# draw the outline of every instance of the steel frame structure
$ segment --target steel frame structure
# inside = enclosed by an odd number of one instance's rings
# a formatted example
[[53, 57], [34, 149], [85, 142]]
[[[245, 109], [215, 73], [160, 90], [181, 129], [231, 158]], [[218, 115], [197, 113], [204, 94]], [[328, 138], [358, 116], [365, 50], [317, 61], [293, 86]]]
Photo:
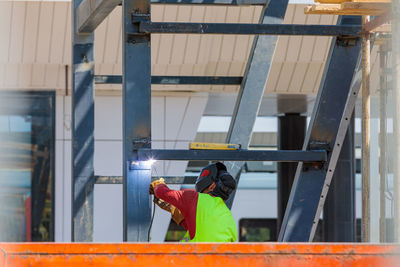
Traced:
[[[151, 209], [148, 188], [151, 178], [151, 168], [145, 161], [149, 156], [166, 160], [210, 159], [229, 160], [228, 168], [238, 180], [242, 165], [235, 162], [249, 160], [300, 161], [280, 234], [280, 241], [311, 241], [315, 230], [314, 218], [318, 218], [338, 157], [358, 91], [357, 85], [351, 85], [360, 50], [359, 39], [361, 28], [359, 21], [346, 17], [339, 19], [339, 25], [281, 25], [286, 9], [288, 0], [231, 0], [204, 1], [200, 0], [122, 0], [123, 76], [94, 76], [94, 30], [120, 1], [114, 0], [73, 0], [73, 98], [72, 102], [73, 200], [72, 241], [93, 241], [93, 189], [95, 181], [93, 165], [94, 143], [94, 83], [122, 83], [123, 97], [123, 140], [124, 232], [124, 241], [146, 241]], [[258, 111], [275, 49], [277, 35], [323, 35], [334, 36], [328, 60], [304, 145], [303, 151], [261, 151], [255, 152], [246, 150]], [[171, 84], [242, 84], [240, 89], [227, 140], [231, 143], [241, 143], [245, 149], [231, 152], [151, 150], [151, 120], [150, 107], [152, 83]], [[151, 76], [150, 65], [150, 33], [243, 34], [268, 35], [255, 38], [244, 77], [169, 77]], [[163, 23], [155, 23], [150, 20], [150, 3], [177, 4], [211, 4], [236, 5], [263, 4], [264, 8], [259, 24]]]

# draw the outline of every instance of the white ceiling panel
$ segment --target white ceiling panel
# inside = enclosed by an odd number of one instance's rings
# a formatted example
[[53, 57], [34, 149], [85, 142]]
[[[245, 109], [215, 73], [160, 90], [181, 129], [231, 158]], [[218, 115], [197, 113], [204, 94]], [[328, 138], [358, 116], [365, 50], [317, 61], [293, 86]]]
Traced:
[[[65, 65], [70, 65], [71, 55], [71, 3], [67, 1], [0, 1], [0, 36], [4, 37], [0, 43], [0, 88], [13, 89], [60, 89], [63, 93], [65, 89]], [[243, 75], [254, 36], [162, 34], [153, 34], [152, 39], [152, 74], [157, 75], [204, 75], [239, 76]], [[278, 42], [265, 91], [268, 94], [280, 93], [293, 94], [315, 94], [319, 87], [322, 72], [329, 48], [331, 37], [280, 36]], [[152, 5], [152, 21], [187, 22], [242, 23], [258, 23], [262, 7], [258, 6], [226, 6]], [[109, 74], [118, 75], [122, 74], [121, 7], [117, 7], [95, 31], [95, 74]], [[316, 24], [336, 24], [337, 16], [303, 15], [304, 5], [290, 3], [283, 23]], [[192, 86], [152, 85], [154, 91], [178, 91], [225, 92], [236, 93], [240, 86]], [[378, 85], [379, 66], [375, 62], [378, 56], [375, 51], [372, 56], [372, 76], [375, 80], [371, 83], [375, 92]], [[97, 85], [95, 89], [121, 90], [121, 85]]]

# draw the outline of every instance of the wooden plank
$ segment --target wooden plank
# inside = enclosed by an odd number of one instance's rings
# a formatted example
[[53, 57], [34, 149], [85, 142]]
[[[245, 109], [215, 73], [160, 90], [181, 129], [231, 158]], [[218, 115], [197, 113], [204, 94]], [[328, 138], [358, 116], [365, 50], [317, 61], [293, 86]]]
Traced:
[[374, 45], [390, 45], [391, 39], [390, 37], [386, 35], [382, 35], [378, 34], [374, 41]]
[[388, 11], [370, 21], [364, 25], [363, 26], [363, 30], [366, 31], [371, 31], [376, 28], [391, 20], [391, 10], [388, 10]]
[[[370, 222], [371, 218], [370, 203], [370, 105], [370, 65], [370, 34], [363, 34], [362, 41], [362, 242], [370, 242]], [[369, 16], [362, 16], [362, 24], [364, 25], [369, 22]]]
[[388, 33], [392, 32], [392, 25], [390, 24], [384, 24], [382, 25], [381, 25], [371, 31], [371, 32], [376, 33]]
[[380, 15], [384, 13], [390, 9], [390, 3], [358, 3], [346, 2], [341, 4], [318, 4], [305, 7], [305, 14], [320, 14], [343, 15], [369, 15], [376, 16]]

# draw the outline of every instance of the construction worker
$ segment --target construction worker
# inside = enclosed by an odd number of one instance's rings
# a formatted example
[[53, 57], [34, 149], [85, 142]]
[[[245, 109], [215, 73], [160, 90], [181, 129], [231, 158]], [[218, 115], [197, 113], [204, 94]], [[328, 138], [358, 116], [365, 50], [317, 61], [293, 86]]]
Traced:
[[224, 164], [219, 162], [203, 168], [195, 183], [196, 190], [189, 189], [177, 190], [170, 190], [161, 179], [150, 183], [149, 193], [155, 195], [154, 202], [163, 209], [171, 213], [173, 220], [178, 224], [184, 227], [187, 231], [182, 241], [195, 242], [233, 242], [237, 241], [237, 231], [235, 223], [231, 213], [224, 202], [236, 187], [236, 182], [228, 172]]

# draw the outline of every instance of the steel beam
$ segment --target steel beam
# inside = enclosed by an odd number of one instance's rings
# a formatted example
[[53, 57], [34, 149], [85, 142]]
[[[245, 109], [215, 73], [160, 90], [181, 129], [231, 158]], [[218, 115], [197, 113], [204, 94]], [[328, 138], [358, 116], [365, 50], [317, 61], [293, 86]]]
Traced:
[[94, 155], [94, 61], [94, 34], [81, 36], [76, 32], [77, 18], [77, 9], [82, 0], [74, 0], [72, 6], [73, 18], [72, 51], [72, 123], [71, 127], [72, 131], [72, 232], [72, 241], [88, 242], [93, 240], [93, 205], [94, 173], [93, 161]]
[[270, 0], [151, 0], [152, 5], [153, 4], [179, 4], [198, 5], [263, 5], [267, 4]]
[[[197, 176], [164, 176], [160, 177], [151, 177], [151, 181], [154, 181], [163, 178], [165, 183], [168, 184], [194, 184], [197, 178]], [[95, 176], [95, 183], [98, 184], [123, 184], [123, 177], [119, 176]]]
[[157, 149], [138, 149], [135, 156], [132, 159], [132, 161], [163, 160], [167, 160], [188, 161], [186, 160], [201, 161], [205, 160], [212, 161], [214, 160], [219, 161], [267, 161], [290, 162], [297, 162], [301, 161], [306, 162], [325, 162], [327, 158], [327, 152], [324, 150], [304, 151], [300, 150], [282, 150], [278, 151], [268, 150], [201, 150]]
[[[236, 76], [151, 76], [151, 84], [176, 85], [209, 85], [207, 84], [214, 85], [240, 85], [242, 81], [242, 77]], [[116, 75], [95, 75], [95, 84], [122, 84], [122, 76]]]
[[193, 34], [223, 34], [246, 35], [300, 35], [323, 36], [336, 36], [340, 35], [357, 36], [361, 33], [361, 25], [312, 25], [290, 24], [248, 24], [226, 23], [192, 23], [158, 22], [145, 21], [140, 23], [140, 32], [145, 33], [158, 33]]
[[343, 142], [343, 146], [337, 163], [327, 196], [323, 211], [323, 216], [324, 242], [356, 242], [356, 221], [355, 198], [355, 175], [356, 171], [355, 166], [354, 126], [354, 115], [353, 115], [347, 131], [346, 136]]
[[[304, 144], [303, 149], [307, 151], [324, 148], [330, 151], [327, 163], [319, 166], [314, 164], [299, 163], [278, 240], [285, 242], [304, 242], [313, 240], [316, 228], [336, 165], [357, 97], [359, 87], [353, 85], [359, 81], [353, 81], [353, 75], [359, 60], [361, 42], [359, 38], [338, 38], [333, 38], [325, 67], [323, 76]], [[361, 23], [360, 17], [343, 16], [338, 19], [338, 25], [352, 25]]]
[[[121, 4], [121, 0], [82, 0], [80, 4], [77, 8], [77, 13], [76, 13], [78, 21], [76, 26], [80, 34], [88, 34], [93, 32], [101, 23], [113, 10], [117, 6]], [[151, 3], [154, 4], [169, 4], [210, 5], [262, 5], [266, 4], [270, 0], [152, 0]]]
[[[250, 141], [251, 135], [264, 93], [264, 89], [266, 84], [271, 65], [274, 52], [278, 37], [276, 36], [255, 36], [250, 53], [243, 80], [239, 91], [226, 140], [226, 143], [232, 143], [241, 144], [243, 148], [248, 148]], [[289, 0], [274, 0], [264, 7], [261, 13], [259, 23], [263, 25], [283, 23], [283, 20]], [[240, 174], [245, 162], [225, 162], [228, 170], [239, 184]], [[226, 202], [227, 206], [231, 209], [236, 191], [234, 191]]]
[[123, 0], [123, 54], [123, 152], [124, 202], [124, 222], [123, 237], [124, 241], [147, 241], [147, 232], [150, 222], [150, 215], [151, 209], [148, 191], [151, 175], [149, 168], [139, 163], [139, 165], [134, 165], [130, 160], [133, 156], [134, 149], [143, 148], [150, 148], [151, 130], [151, 116], [150, 112], [151, 94], [151, 76], [150, 35], [137, 35], [132, 38], [128, 38], [127, 33], [138, 31], [137, 22], [150, 19], [150, 0]]
[[121, 0], [82, 0], [78, 7], [76, 11], [77, 20], [77, 24], [76, 26], [79, 34], [86, 33], [92, 33], [101, 23], [112, 11], [117, 5], [121, 3]]
[[[304, 141], [307, 123], [307, 117], [297, 113], [293, 114], [285, 114], [278, 117], [278, 140], [277, 144], [279, 150], [286, 150], [301, 149]], [[278, 233], [284, 216], [291, 189], [295, 176], [298, 163], [280, 162], [277, 166], [278, 183], [277, 190], [277, 227]]]

